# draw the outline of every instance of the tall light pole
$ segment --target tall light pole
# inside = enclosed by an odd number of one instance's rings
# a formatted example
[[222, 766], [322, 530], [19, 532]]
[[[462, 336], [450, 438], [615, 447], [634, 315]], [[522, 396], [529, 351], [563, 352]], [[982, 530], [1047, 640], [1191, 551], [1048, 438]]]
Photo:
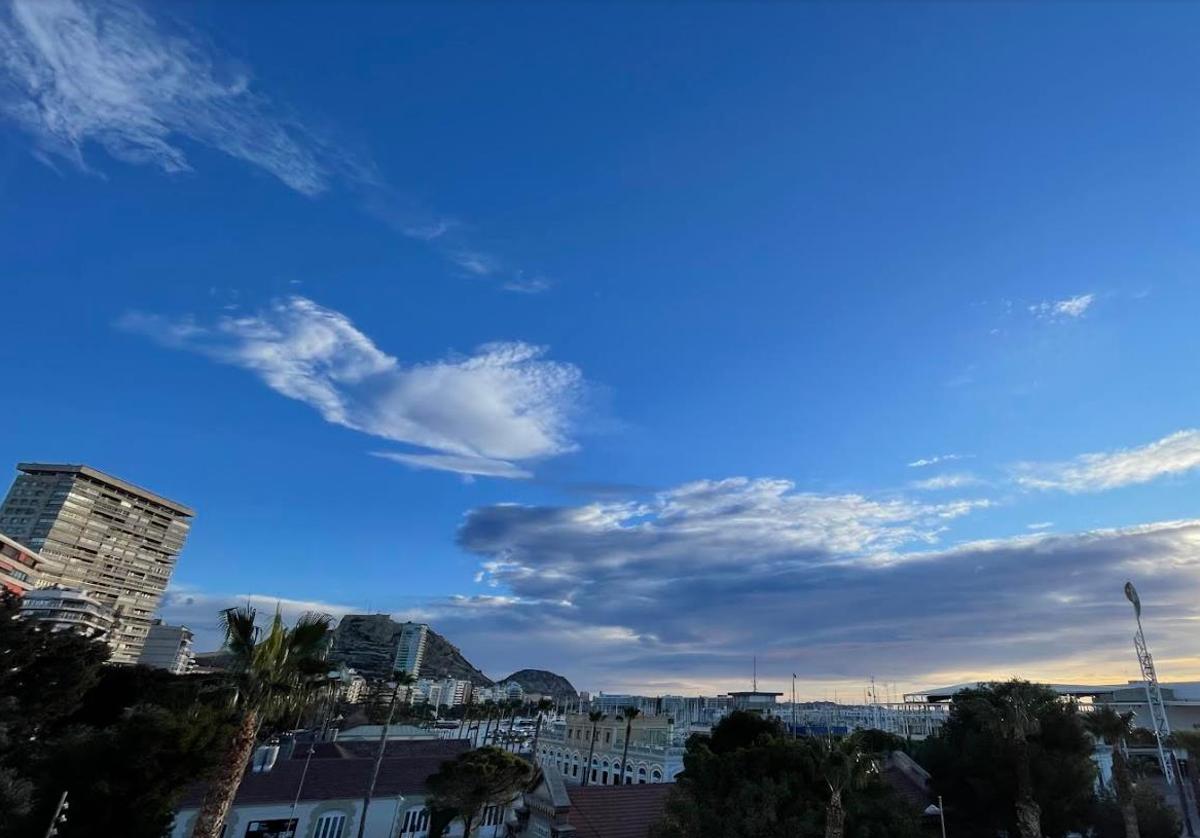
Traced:
[[1182, 775], [1172, 747], [1168, 756], [1168, 740], [1171, 734], [1170, 725], [1152, 657], [1146, 644], [1141, 618], [1141, 601], [1132, 583], [1127, 581], [1124, 587], [1124, 594], [1134, 607], [1137, 629], [1134, 638], [1135, 649], [1144, 684], [1145, 692], [1160, 761], [1167, 784], [1176, 786], [1188, 836], [1195, 836]]
[[792, 729], [793, 739], [798, 736], [797, 722], [796, 685], [797, 675], [793, 672], [792, 679]]

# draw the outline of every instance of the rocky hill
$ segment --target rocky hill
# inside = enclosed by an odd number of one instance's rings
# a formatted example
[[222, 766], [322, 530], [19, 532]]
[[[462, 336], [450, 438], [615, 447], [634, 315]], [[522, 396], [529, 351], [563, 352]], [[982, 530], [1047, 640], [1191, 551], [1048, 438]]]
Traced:
[[421, 666], [421, 677], [433, 679], [442, 678], [452, 678], [470, 681], [477, 686], [491, 686], [494, 682], [472, 665], [463, 655], [460, 650], [438, 633], [430, 629], [427, 634], [425, 651]]
[[549, 671], [533, 669], [524, 669], [513, 673], [499, 682], [515, 681], [528, 693], [538, 693], [558, 699], [574, 699], [578, 697], [578, 693], [571, 683], [565, 677]]

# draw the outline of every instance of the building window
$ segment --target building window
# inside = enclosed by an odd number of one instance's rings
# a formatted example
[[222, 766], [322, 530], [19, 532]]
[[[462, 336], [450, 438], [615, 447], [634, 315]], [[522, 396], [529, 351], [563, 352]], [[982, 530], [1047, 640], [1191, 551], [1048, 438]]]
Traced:
[[328, 813], [321, 816], [318, 820], [313, 834], [313, 838], [342, 838], [343, 833], [346, 821], [346, 815], [342, 813]]
[[654, 769], [651, 775], [651, 779], [653, 783], [660, 783], [662, 780], [662, 774], [660, 770]]

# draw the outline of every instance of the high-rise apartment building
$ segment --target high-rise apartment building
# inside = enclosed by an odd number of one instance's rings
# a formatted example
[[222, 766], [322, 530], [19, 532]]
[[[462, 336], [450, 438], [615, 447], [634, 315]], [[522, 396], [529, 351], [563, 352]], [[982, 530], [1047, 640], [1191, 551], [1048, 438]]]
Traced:
[[188, 532], [193, 509], [84, 465], [20, 463], [19, 472], [0, 510], [0, 532], [40, 553], [44, 563], [39, 569], [42, 581], [82, 589], [116, 612], [117, 623], [109, 635], [113, 663], [136, 663], [149, 633], [152, 615], [160, 601]]
[[398, 623], [385, 614], [350, 614], [342, 618], [333, 634], [330, 660], [355, 670], [370, 680], [390, 679], [395, 671], [403, 671], [416, 678], [420, 676], [429, 631], [427, 625], [409, 622]]
[[424, 657], [429, 627], [425, 624], [406, 622], [401, 627], [395, 665], [395, 670], [407, 673], [415, 678], [420, 675], [421, 667]]

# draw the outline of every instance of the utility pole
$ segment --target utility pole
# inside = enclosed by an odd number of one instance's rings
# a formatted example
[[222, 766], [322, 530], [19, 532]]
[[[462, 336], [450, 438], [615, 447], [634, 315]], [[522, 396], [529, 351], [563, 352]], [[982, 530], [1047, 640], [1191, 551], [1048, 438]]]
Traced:
[[1141, 601], [1131, 581], [1127, 581], [1124, 587], [1125, 596], [1134, 607], [1137, 629], [1134, 638], [1135, 651], [1143, 679], [1148, 706], [1161, 765], [1168, 784], [1176, 786], [1187, 835], [1191, 838], [1195, 835], [1181, 771], [1173, 749], [1168, 742], [1171, 733], [1169, 721], [1152, 657], [1147, 647], [1141, 619]]
[[363, 802], [363, 810], [360, 818], [357, 838], [364, 838], [368, 811], [374, 792], [382, 761], [385, 754], [389, 729], [397, 702], [400, 684], [394, 683], [386, 721], [382, 728], [379, 743], [368, 786]]

